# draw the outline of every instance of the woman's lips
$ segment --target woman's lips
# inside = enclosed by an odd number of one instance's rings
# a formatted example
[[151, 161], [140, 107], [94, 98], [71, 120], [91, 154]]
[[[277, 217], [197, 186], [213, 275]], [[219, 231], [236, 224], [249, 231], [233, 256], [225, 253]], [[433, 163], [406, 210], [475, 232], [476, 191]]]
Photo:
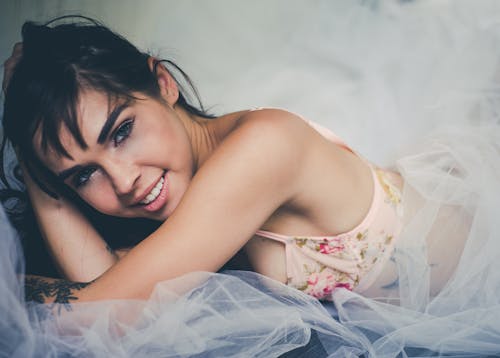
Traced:
[[168, 198], [168, 190], [169, 184], [167, 178], [167, 173], [169, 172], [165, 172], [163, 176], [163, 185], [160, 192], [156, 198], [151, 202], [147, 204], [142, 206], [146, 211], [153, 212], [158, 210], [163, 207], [166, 203]]

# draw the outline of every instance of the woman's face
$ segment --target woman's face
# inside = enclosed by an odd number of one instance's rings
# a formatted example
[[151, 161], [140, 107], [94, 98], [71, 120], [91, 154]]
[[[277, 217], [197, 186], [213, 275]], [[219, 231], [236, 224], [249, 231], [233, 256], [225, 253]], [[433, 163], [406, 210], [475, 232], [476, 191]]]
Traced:
[[[193, 153], [188, 134], [177, 112], [170, 105], [151, 98], [135, 94], [141, 99], [130, 101], [122, 100], [115, 103], [108, 103], [108, 96], [94, 91], [85, 91], [80, 96], [78, 120], [81, 132], [88, 148], [82, 149], [68, 130], [64, 126], [60, 132], [61, 142], [73, 159], [68, 159], [49, 148], [46, 154], [41, 155], [42, 161], [68, 185], [72, 188], [89, 204], [100, 212], [110, 215], [122, 217], [142, 217], [157, 220], [166, 220], [177, 206], [186, 190], [193, 174]], [[35, 147], [40, 148], [40, 140], [35, 135]]]

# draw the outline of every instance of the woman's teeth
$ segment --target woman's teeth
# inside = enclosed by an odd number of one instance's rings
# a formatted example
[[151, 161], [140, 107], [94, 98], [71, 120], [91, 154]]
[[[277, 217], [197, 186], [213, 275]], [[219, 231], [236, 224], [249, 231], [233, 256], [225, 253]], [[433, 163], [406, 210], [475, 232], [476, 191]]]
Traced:
[[156, 185], [146, 197], [146, 198], [141, 201], [140, 203], [146, 205], [150, 203], [156, 199], [160, 193], [163, 186], [164, 180], [164, 179], [162, 176]]

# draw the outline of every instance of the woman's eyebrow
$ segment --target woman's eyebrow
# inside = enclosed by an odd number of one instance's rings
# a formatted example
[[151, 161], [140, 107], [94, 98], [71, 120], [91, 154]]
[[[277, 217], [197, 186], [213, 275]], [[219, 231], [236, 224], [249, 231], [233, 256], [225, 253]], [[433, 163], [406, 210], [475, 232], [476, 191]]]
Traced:
[[[108, 136], [116, 121], [120, 115], [125, 109], [129, 107], [132, 101], [129, 99], [124, 102], [118, 105], [112, 110], [102, 128], [99, 135], [97, 140], [97, 144], [103, 144]], [[58, 178], [63, 181], [72, 175], [83, 168], [80, 164], [75, 166], [71, 167], [60, 172], [57, 175]]]
[[128, 100], [123, 103], [115, 107], [110, 114], [109, 114], [107, 119], [102, 128], [97, 140], [97, 144], [103, 144], [108, 136], [116, 121], [119, 116], [123, 110], [130, 106], [131, 100]]

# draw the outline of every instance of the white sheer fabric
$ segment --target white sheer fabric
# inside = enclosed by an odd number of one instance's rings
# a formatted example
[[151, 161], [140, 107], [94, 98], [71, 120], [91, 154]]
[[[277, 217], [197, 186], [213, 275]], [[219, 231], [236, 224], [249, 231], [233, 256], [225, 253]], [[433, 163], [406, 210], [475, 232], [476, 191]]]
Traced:
[[[23, 273], [23, 261], [19, 244], [4, 215], [0, 210], [0, 350], [3, 355], [14, 357], [88, 356], [215, 357], [275, 357], [307, 343], [312, 329], [318, 332], [319, 344], [332, 357], [366, 356], [371, 357], [414, 357], [439, 355], [469, 357], [500, 355], [500, 126], [498, 118], [499, 90], [496, 76], [500, 46], [500, 7], [493, 2], [442, 2], [448, 5], [434, 8], [436, 2], [382, 6], [382, 2], [366, 2], [367, 6], [337, 1], [338, 12], [332, 13], [332, 21], [336, 21], [335, 33], [331, 33], [331, 66], [343, 68], [346, 74], [343, 81], [332, 84], [332, 92], [320, 96], [333, 116], [353, 125], [375, 117], [372, 127], [359, 127], [363, 155], [370, 159], [365, 138], [372, 137], [370, 144], [376, 149], [378, 144], [391, 152], [389, 161], [404, 177], [403, 201], [405, 213], [405, 227], [392, 259], [365, 297], [345, 290], [337, 290], [332, 297], [338, 314], [333, 316], [317, 301], [299, 292], [250, 272], [232, 272], [225, 274], [196, 273], [158, 284], [149, 301], [120, 301], [74, 304], [71, 313], [63, 308], [24, 303], [19, 275]], [[320, 121], [336, 131], [334, 120], [324, 119]], [[395, 151], [395, 144], [405, 144], [404, 149]]]

